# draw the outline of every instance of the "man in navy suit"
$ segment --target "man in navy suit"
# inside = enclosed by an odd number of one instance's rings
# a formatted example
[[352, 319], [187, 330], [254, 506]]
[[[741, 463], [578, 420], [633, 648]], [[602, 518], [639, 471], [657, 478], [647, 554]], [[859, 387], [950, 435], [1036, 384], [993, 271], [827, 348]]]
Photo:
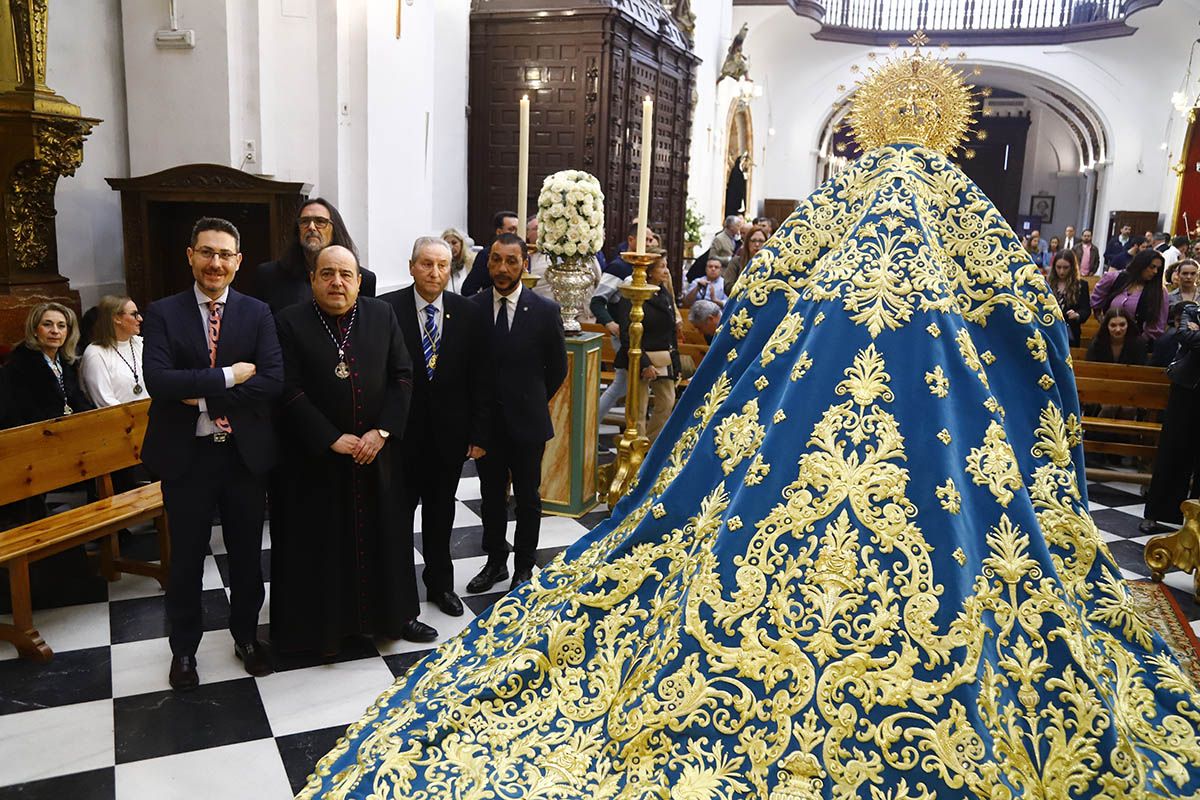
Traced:
[[193, 690], [199, 683], [195, 654], [203, 631], [201, 601], [203, 568], [215, 512], [219, 511], [231, 574], [230, 623], [236, 654], [251, 675], [266, 675], [272, 671], [264, 646], [256, 639], [257, 619], [265, 596], [260, 557], [265, 505], [265, 479], [277, 456], [271, 409], [283, 386], [283, 364], [274, 321], [268, 305], [229, 288], [242, 261], [239, 231], [227, 220], [205, 217], [195, 223], [187, 255], [196, 282], [192, 288], [150, 304], [143, 321], [145, 382], [152, 398], [142, 455], [145, 465], [161, 479], [171, 536], [171, 556], [167, 603], [172, 654], [170, 685], [177, 691]]
[[450, 244], [437, 237], [421, 237], [415, 241], [409, 267], [414, 284], [380, 298], [392, 305], [407, 346], [414, 359], [412, 403], [399, 448], [405, 489], [402, 501], [402, 535], [411, 538], [416, 507], [420, 502], [422, 511], [423, 579], [429, 600], [450, 616], [462, 616], [464, 606], [455, 591], [450, 539], [455, 511], [455, 495], [465, 459], [485, 456], [490, 411], [486, 367], [488, 338], [482, 314], [472, 301], [445, 290], [450, 276]]
[[547, 405], [568, 374], [565, 342], [558, 304], [523, 289], [520, 278], [528, 267], [528, 251], [524, 240], [514, 234], [500, 234], [491, 247], [487, 266], [493, 287], [470, 298], [492, 326], [487, 348], [487, 365], [492, 391], [488, 453], [478, 461], [482, 505], [483, 547], [489, 560], [468, 585], [468, 593], [482, 593], [507, 577], [507, 482], [511, 474], [516, 511], [512, 589], [531, 578], [539, 532], [541, 511], [540, 480], [545, 443], [555, 435]]

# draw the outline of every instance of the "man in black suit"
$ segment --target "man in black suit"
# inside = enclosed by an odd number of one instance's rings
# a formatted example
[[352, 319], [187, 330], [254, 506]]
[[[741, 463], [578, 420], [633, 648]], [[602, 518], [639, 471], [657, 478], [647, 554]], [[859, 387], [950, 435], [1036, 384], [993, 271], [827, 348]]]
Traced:
[[[357, 256], [357, 250], [342, 218], [335, 206], [323, 198], [319, 197], [307, 201], [300, 209], [284, 252], [280, 259], [259, 264], [255, 273], [255, 288], [261, 299], [269, 305], [273, 314], [295, 303], [312, 301], [313, 297], [309, 278], [314, 266], [316, 257], [326, 246], [335, 245], [345, 247]], [[376, 274], [361, 266], [361, 296], [375, 297], [377, 280]]]
[[[491, 244], [476, 257], [471, 270], [462, 286], [462, 296], [469, 297], [492, 287], [488, 264], [490, 259]], [[504, 234], [516, 234], [519, 226], [519, 221], [515, 212], [509, 211], [499, 211], [493, 217], [494, 235], [498, 237]]]
[[414, 362], [412, 403], [400, 447], [404, 486], [401, 535], [411, 538], [417, 502], [422, 506], [423, 578], [429, 599], [450, 617], [463, 615], [462, 601], [454, 591], [453, 567], [450, 552], [450, 538], [455, 512], [455, 493], [465, 459], [484, 457], [488, 427], [487, 342], [482, 315], [472, 302], [444, 289], [449, 281], [451, 252], [448, 243], [437, 237], [421, 237], [415, 241], [409, 267], [414, 284], [380, 298], [391, 304]]
[[201, 591], [203, 567], [215, 512], [219, 511], [231, 574], [230, 623], [236, 654], [251, 675], [265, 675], [272, 671], [263, 645], [256, 639], [257, 619], [265, 596], [260, 564], [266, 476], [277, 458], [271, 406], [283, 387], [283, 364], [273, 316], [266, 304], [229, 288], [242, 260], [238, 230], [227, 220], [205, 217], [195, 223], [187, 255], [196, 282], [192, 288], [150, 304], [143, 321], [145, 382], [152, 399], [142, 453], [144, 464], [160, 478], [171, 535], [171, 556], [167, 604], [172, 654], [170, 685], [179, 692], [195, 688], [199, 682], [195, 655], [202, 633]]
[[555, 435], [547, 405], [567, 375], [565, 341], [557, 304], [523, 289], [520, 278], [529, 263], [525, 241], [514, 234], [500, 234], [491, 247], [488, 268], [493, 288], [470, 299], [492, 325], [486, 353], [492, 396], [487, 454], [478, 463], [482, 502], [483, 548], [489, 557], [485, 565], [467, 586], [469, 593], [483, 592], [508, 577], [507, 562], [509, 547], [506, 540], [508, 478], [511, 474], [516, 507], [515, 554], [511, 589], [531, 578], [541, 517], [540, 480], [545, 443]]

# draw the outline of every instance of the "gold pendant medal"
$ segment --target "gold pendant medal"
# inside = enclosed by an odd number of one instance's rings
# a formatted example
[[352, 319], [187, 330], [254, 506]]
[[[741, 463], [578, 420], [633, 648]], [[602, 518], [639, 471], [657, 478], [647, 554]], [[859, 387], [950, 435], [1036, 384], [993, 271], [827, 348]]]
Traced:
[[335, 376], [340, 379], [347, 379], [350, 375], [350, 371], [345, 361], [339, 361], [336, 366], [334, 372]]

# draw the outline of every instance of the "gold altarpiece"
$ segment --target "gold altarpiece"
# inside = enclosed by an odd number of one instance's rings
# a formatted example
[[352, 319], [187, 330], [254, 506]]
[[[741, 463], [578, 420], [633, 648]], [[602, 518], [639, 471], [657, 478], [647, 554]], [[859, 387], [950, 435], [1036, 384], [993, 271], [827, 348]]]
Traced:
[[58, 95], [45, 85], [49, 0], [0, 0], [0, 201], [0, 341], [11, 342], [20, 338], [28, 307], [52, 299], [79, 309], [79, 298], [58, 270], [54, 196], [58, 178], [72, 175], [82, 162], [84, 139], [101, 120], [83, 117], [79, 108]]

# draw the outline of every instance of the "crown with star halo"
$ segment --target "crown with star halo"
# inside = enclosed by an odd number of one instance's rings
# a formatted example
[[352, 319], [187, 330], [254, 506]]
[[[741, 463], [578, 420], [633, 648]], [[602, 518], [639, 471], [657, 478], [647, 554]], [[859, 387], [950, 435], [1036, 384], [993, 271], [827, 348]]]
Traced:
[[[963, 73], [951, 66], [949, 59], [929, 55], [921, 50], [930, 41], [921, 30], [908, 39], [915, 51], [896, 56], [870, 68], [856, 83], [847, 120], [857, 143], [863, 152], [888, 144], [913, 143], [951, 155], [966, 142], [978, 103], [974, 86], [968, 84]], [[975, 153], [967, 148], [963, 155], [970, 159]], [[977, 93], [985, 96], [990, 93], [985, 89]], [[874, 62], [874, 52], [867, 56]]]

